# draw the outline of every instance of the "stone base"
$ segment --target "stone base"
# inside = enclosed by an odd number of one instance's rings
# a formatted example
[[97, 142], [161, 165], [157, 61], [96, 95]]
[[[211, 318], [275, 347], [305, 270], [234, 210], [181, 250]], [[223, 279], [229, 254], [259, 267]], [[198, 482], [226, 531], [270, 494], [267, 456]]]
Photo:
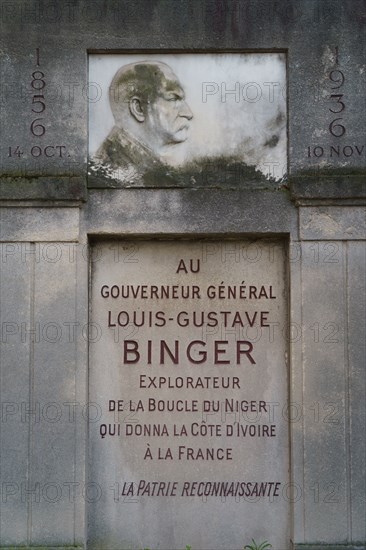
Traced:
[[[323, 545], [296, 544], [290, 548], [286, 549], [274, 549], [277, 550], [366, 550], [366, 545], [352, 545], [325, 544]], [[12, 545], [8, 546], [0, 546], [0, 550], [85, 550], [85, 546], [19, 546]], [[120, 550], [124, 550], [122, 547]]]
[[294, 543], [293, 550], [366, 550], [366, 543], [346, 544], [327, 544], [329, 543], [321, 544], [298, 544]]
[[55, 550], [84, 550], [85, 546], [72, 546], [68, 545], [62, 546], [63, 545], [57, 546], [23, 546], [10, 545], [6, 546], [0, 546], [0, 550]]

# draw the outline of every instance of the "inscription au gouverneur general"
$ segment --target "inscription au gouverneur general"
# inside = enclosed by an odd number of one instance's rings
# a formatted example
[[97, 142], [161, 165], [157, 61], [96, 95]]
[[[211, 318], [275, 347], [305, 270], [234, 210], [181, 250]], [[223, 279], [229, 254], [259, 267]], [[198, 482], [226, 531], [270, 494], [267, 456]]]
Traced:
[[[203, 254], [202, 242], [135, 242], [134, 262], [115, 262], [113, 243], [100, 243], [103, 261], [94, 263], [92, 278], [92, 320], [102, 327], [102, 339], [91, 346], [91, 398], [103, 408], [103, 416], [90, 430], [93, 452], [93, 480], [113, 488], [114, 500], [131, 501], [152, 517], [157, 507], [165, 510], [167, 503], [174, 513], [187, 514], [183, 504], [189, 497], [192, 509], [201, 514], [210, 513], [201, 499], [226, 499], [222, 517], [214, 531], [223, 527], [229, 515], [252, 514], [254, 498], [257, 513], [271, 514], [288, 508], [282, 493], [288, 489], [288, 444], [287, 423], [278, 411], [287, 404], [286, 340], [282, 335], [286, 322], [285, 276], [282, 253], [275, 260], [268, 252], [273, 245], [271, 241], [261, 243], [264, 256], [253, 262], [239, 253], [251, 243], [244, 241], [210, 244], [210, 254]], [[124, 508], [122, 526], [110, 520], [107, 511], [110, 505], [105, 495], [103, 510], [97, 514], [101, 521], [107, 522], [115, 538], [127, 533], [133, 539], [129, 521], [137, 521]], [[207, 537], [207, 545], [212, 544], [215, 536], [214, 532]], [[244, 508], [237, 509], [238, 500]]]

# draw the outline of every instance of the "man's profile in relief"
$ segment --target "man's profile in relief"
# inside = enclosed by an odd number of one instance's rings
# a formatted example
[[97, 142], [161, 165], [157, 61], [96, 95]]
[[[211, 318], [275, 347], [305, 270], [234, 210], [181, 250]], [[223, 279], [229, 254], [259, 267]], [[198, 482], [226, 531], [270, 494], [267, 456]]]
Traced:
[[115, 123], [113, 128], [94, 156], [94, 162], [105, 169], [108, 175], [116, 179], [133, 181], [148, 171], [163, 167], [173, 148], [187, 140], [189, 126], [193, 115], [185, 100], [184, 91], [177, 77], [167, 64], [156, 61], [143, 61], [122, 66], [115, 75], [109, 88], [109, 100]]

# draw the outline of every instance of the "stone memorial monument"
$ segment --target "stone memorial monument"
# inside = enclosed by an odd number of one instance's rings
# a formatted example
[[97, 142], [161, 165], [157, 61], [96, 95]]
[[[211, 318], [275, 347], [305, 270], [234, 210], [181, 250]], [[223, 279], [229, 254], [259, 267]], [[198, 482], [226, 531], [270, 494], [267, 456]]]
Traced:
[[0, 549], [184, 550], [366, 550], [366, 351], [365, 340], [366, 64], [366, 5], [364, 0], [207, 0], [182, 2], [178, 0], [72, 0], [4, 0], [0, 5], [1, 37], [0, 315], [1, 319], [0, 370]]

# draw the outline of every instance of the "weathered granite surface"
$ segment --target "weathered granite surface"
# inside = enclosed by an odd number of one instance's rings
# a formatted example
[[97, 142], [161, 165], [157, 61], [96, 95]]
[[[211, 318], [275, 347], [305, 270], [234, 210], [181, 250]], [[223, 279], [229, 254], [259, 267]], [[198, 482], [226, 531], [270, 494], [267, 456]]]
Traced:
[[[282, 245], [271, 250], [271, 259], [286, 267], [285, 286], [288, 299], [288, 329], [285, 340], [288, 357], [288, 400], [291, 412], [288, 422], [289, 481], [293, 484], [286, 497], [290, 516], [285, 519], [287, 548], [306, 550], [360, 550], [366, 548], [365, 428], [366, 424], [365, 313], [365, 100], [366, 8], [364, 0], [314, 0], [215, 0], [193, 1], [154, 0], [74, 2], [3, 0], [0, 15], [1, 123], [0, 228], [1, 406], [0, 439], [0, 547], [87, 548], [94, 515], [98, 515], [99, 489], [90, 475], [95, 457], [87, 434], [98, 414], [98, 407], [90, 403], [89, 366], [99, 328], [90, 324], [90, 272], [106, 242], [165, 240], [214, 239], [227, 245], [248, 238], [255, 248], [270, 238]], [[288, 178], [279, 184], [263, 183], [244, 171], [227, 170], [225, 165], [202, 173], [198, 186], [189, 181], [150, 181], [144, 189], [107, 188], [88, 179], [88, 55], [99, 53], [212, 53], [283, 52], [287, 60]], [[244, 535], [240, 544], [276, 540], [276, 522], [262, 515]], [[233, 545], [222, 542], [216, 549], [237, 548], [238, 521], [228, 523], [228, 537], [235, 532]], [[34, 93], [44, 78], [46, 84], [43, 110]], [[107, 544], [108, 529], [101, 529], [99, 547], [117, 550]], [[109, 520], [120, 525], [120, 501]], [[183, 545], [190, 543], [188, 521]]]

